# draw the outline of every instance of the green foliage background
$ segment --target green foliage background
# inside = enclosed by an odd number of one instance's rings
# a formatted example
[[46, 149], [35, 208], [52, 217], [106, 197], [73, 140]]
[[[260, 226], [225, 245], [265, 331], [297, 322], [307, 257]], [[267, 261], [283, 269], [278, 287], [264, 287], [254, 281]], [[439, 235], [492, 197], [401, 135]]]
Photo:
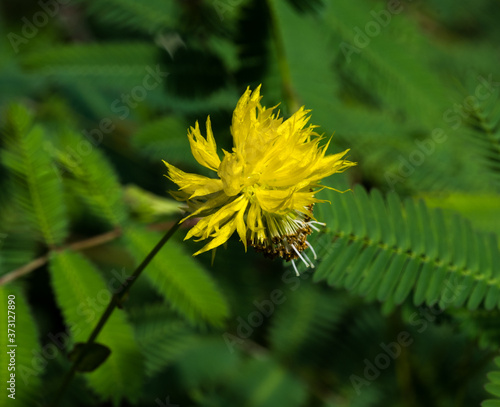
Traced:
[[[350, 158], [359, 165], [324, 182], [347, 193], [321, 191], [331, 204], [316, 205], [315, 215], [328, 225], [310, 239], [318, 255], [315, 270], [302, 268], [297, 278], [289, 264], [267, 260], [232, 238], [211, 264], [210, 254], [192, 258], [200, 243], [183, 241], [185, 227], [166, 245], [132, 289], [123, 309], [117, 309], [97, 340], [113, 350], [108, 360], [93, 373], [77, 376], [60, 404], [67, 406], [333, 406], [338, 407], [439, 406], [500, 406], [499, 310], [500, 306], [500, 134], [499, 71], [500, 7], [497, 1], [403, 0], [399, 2], [331, 0], [101, 0], [46, 1], [6, 0], [0, 6], [0, 275], [1, 322], [0, 353], [1, 405], [48, 406], [69, 366], [67, 356], [75, 342], [85, 341], [111, 296], [176, 219], [178, 206], [166, 192], [174, 187], [164, 176], [163, 158], [186, 171], [204, 172], [191, 156], [186, 129], [210, 115], [219, 148], [231, 149], [230, 116], [242, 91], [262, 84], [265, 106], [278, 105], [285, 118], [303, 105], [312, 110], [312, 120], [327, 136], [334, 134], [331, 153], [350, 147]], [[16, 401], [7, 400], [7, 297], [16, 295]]]

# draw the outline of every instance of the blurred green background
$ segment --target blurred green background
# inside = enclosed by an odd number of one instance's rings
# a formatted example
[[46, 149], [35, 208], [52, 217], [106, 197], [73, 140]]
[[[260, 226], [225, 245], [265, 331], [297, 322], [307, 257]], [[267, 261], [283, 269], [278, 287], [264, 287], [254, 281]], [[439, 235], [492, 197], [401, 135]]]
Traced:
[[[218, 147], [231, 150], [230, 116], [243, 90], [262, 84], [263, 105], [278, 107], [285, 118], [302, 105], [311, 110], [312, 121], [327, 138], [333, 134], [330, 153], [350, 148], [349, 158], [359, 165], [324, 182], [348, 193], [321, 192], [332, 204], [317, 205], [317, 218], [328, 226], [310, 239], [319, 254], [316, 271], [301, 268], [302, 276], [296, 278], [289, 264], [266, 259], [243, 246], [235, 236], [218, 252], [212, 265], [210, 254], [190, 257], [202, 244], [182, 241], [189, 225], [183, 226], [133, 287], [124, 308], [116, 311], [97, 341], [113, 350], [108, 360], [94, 372], [76, 377], [62, 401], [63, 406], [337, 406], [341, 407], [456, 406], [500, 406], [500, 369], [494, 362], [499, 346], [500, 262], [497, 236], [500, 232], [500, 173], [499, 88], [500, 4], [494, 0], [349, 1], [345, 0], [3, 0], [0, 6], [0, 269], [1, 327], [0, 350], [1, 405], [48, 406], [70, 365], [67, 356], [74, 343], [85, 341], [112, 294], [174, 222], [179, 208], [166, 192], [176, 187], [164, 177], [163, 159], [186, 171], [211, 175], [192, 158], [186, 132], [198, 120], [202, 128], [209, 114]], [[16, 295], [16, 400], [7, 400], [7, 306], [9, 295]]]

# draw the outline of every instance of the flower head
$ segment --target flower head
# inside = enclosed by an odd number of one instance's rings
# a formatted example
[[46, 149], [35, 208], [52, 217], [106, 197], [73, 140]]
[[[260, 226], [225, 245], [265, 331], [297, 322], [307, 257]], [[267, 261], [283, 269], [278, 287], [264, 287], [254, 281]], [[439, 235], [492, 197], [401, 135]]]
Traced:
[[310, 246], [307, 237], [319, 222], [314, 221], [313, 205], [321, 201], [314, 196], [323, 187], [319, 184], [322, 179], [334, 173], [342, 171], [355, 164], [343, 158], [348, 150], [334, 155], [326, 155], [328, 144], [320, 147], [321, 136], [313, 131], [317, 126], [307, 125], [309, 111], [301, 108], [287, 120], [280, 118], [274, 107], [267, 109], [260, 104], [260, 86], [254, 91], [247, 89], [238, 102], [233, 114], [231, 130], [234, 146], [231, 152], [223, 151], [222, 161], [218, 154], [209, 116], [206, 123], [206, 139], [201, 134], [198, 122], [189, 130], [188, 135], [193, 155], [200, 164], [217, 173], [217, 179], [194, 174], [186, 173], [165, 162], [168, 169], [168, 178], [179, 186], [179, 191], [170, 192], [176, 199], [187, 202], [189, 214], [183, 221], [192, 217], [202, 218], [186, 235], [186, 239], [195, 237], [199, 240], [211, 239], [196, 255], [224, 244], [236, 230], [246, 249], [248, 244], [272, 258], [281, 257], [287, 260], [301, 259], [308, 265], [313, 266], [303, 251]]

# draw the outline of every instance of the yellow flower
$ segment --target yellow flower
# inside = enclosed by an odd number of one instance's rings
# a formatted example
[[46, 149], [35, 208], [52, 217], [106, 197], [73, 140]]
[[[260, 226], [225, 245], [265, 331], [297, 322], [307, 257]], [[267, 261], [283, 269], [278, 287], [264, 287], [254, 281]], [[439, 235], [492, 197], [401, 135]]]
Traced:
[[320, 146], [321, 136], [314, 132], [315, 126], [307, 124], [309, 111], [302, 107], [285, 122], [275, 111], [275, 107], [267, 109], [260, 104], [260, 86], [254, 91], [247, 89], [238, 102], [233, 114], [231, 130], [234, 142], [232, 152], [223, 151], [222, 161], [218, 155], [209, 116], [206, 123], [207, 138], [202, 137], [198, 123], [187, 132], [193, 156], [202, 165], [217, 173], [218, 178], [210, 178], [195, 174], [186, 173], [165, 162], [168, 169], [168, 178], [179, 186], [179, 191], [171, 193], [176, 199], [187, 202], [189, 214], [183, 221], [192, 217], [202, 217], [184, 238], [212, 239], [194, 255], [216, 248], [226, 242], [233, 233], [237, 232], [246, 249], [248, 244], [272, 258], [279, 256], [288, 261], [300, 258], [308, 266], [315, 267], [303, 251], [309, 247], [314, 251], [306, 239], [319, 222], [315, 221], [312, 212], [314, 203], [322, 202], [314, 196], [322, 187], [319, 183], [321, 179], [356, 164], [343, 159], [348, 150], [334, 155], [326, 155], [328, 144]]

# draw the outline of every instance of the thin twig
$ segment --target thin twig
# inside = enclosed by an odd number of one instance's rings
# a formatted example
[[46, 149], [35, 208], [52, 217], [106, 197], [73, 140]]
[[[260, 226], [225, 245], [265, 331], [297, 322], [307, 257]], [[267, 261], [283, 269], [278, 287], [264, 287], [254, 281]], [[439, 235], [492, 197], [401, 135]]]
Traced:
[[[102, 234], [86, 239], [68, 244], [53, 250], [60, 251], [68, 249], [77, 251], [98, 246], [114, 240], [122, 235], [122, 228], [118, 228]], [[45, 264], [49, 261], [50, 251], [46, 255], [41, 256], [18, 268], [7, 273], [0, 277], [0, 286], [2, 286], [32, 272]], [[147, 228], [154, 230], [163, 230], [170, 229], [174, 223], [170, 221], [155, 225], [151, 225]]]
[[100, 235], [95, 236], [91, 238], [75, 242], [68, 245], [67, 248], [76, 251], [98, 246], [113, 240], [121, 236], [122, 232], [122, 228], [118, 228]]
[[4, 285], [16, 279], [25, 275], [42, 266], [48, 262], [49, 256], [45, 255], [37, 258], [21, 267], [6, 274], [0, 277], [0, 286]]
[[[115, 239], [120, 236], [122, 232], [121, 229], [116, 229], [111, 231], [80, 241], [69, 244], [54, 250], [63, 250], [67, 249], [76, 250], [80, 250], [100, 245]], [[0, 277], [0, 286], [4, 285], [18, 278], [30, 273], [40, 267], [44, 265], [49, 261], [50, 252], [35, 259], [19, 268], [7, 273]]]

